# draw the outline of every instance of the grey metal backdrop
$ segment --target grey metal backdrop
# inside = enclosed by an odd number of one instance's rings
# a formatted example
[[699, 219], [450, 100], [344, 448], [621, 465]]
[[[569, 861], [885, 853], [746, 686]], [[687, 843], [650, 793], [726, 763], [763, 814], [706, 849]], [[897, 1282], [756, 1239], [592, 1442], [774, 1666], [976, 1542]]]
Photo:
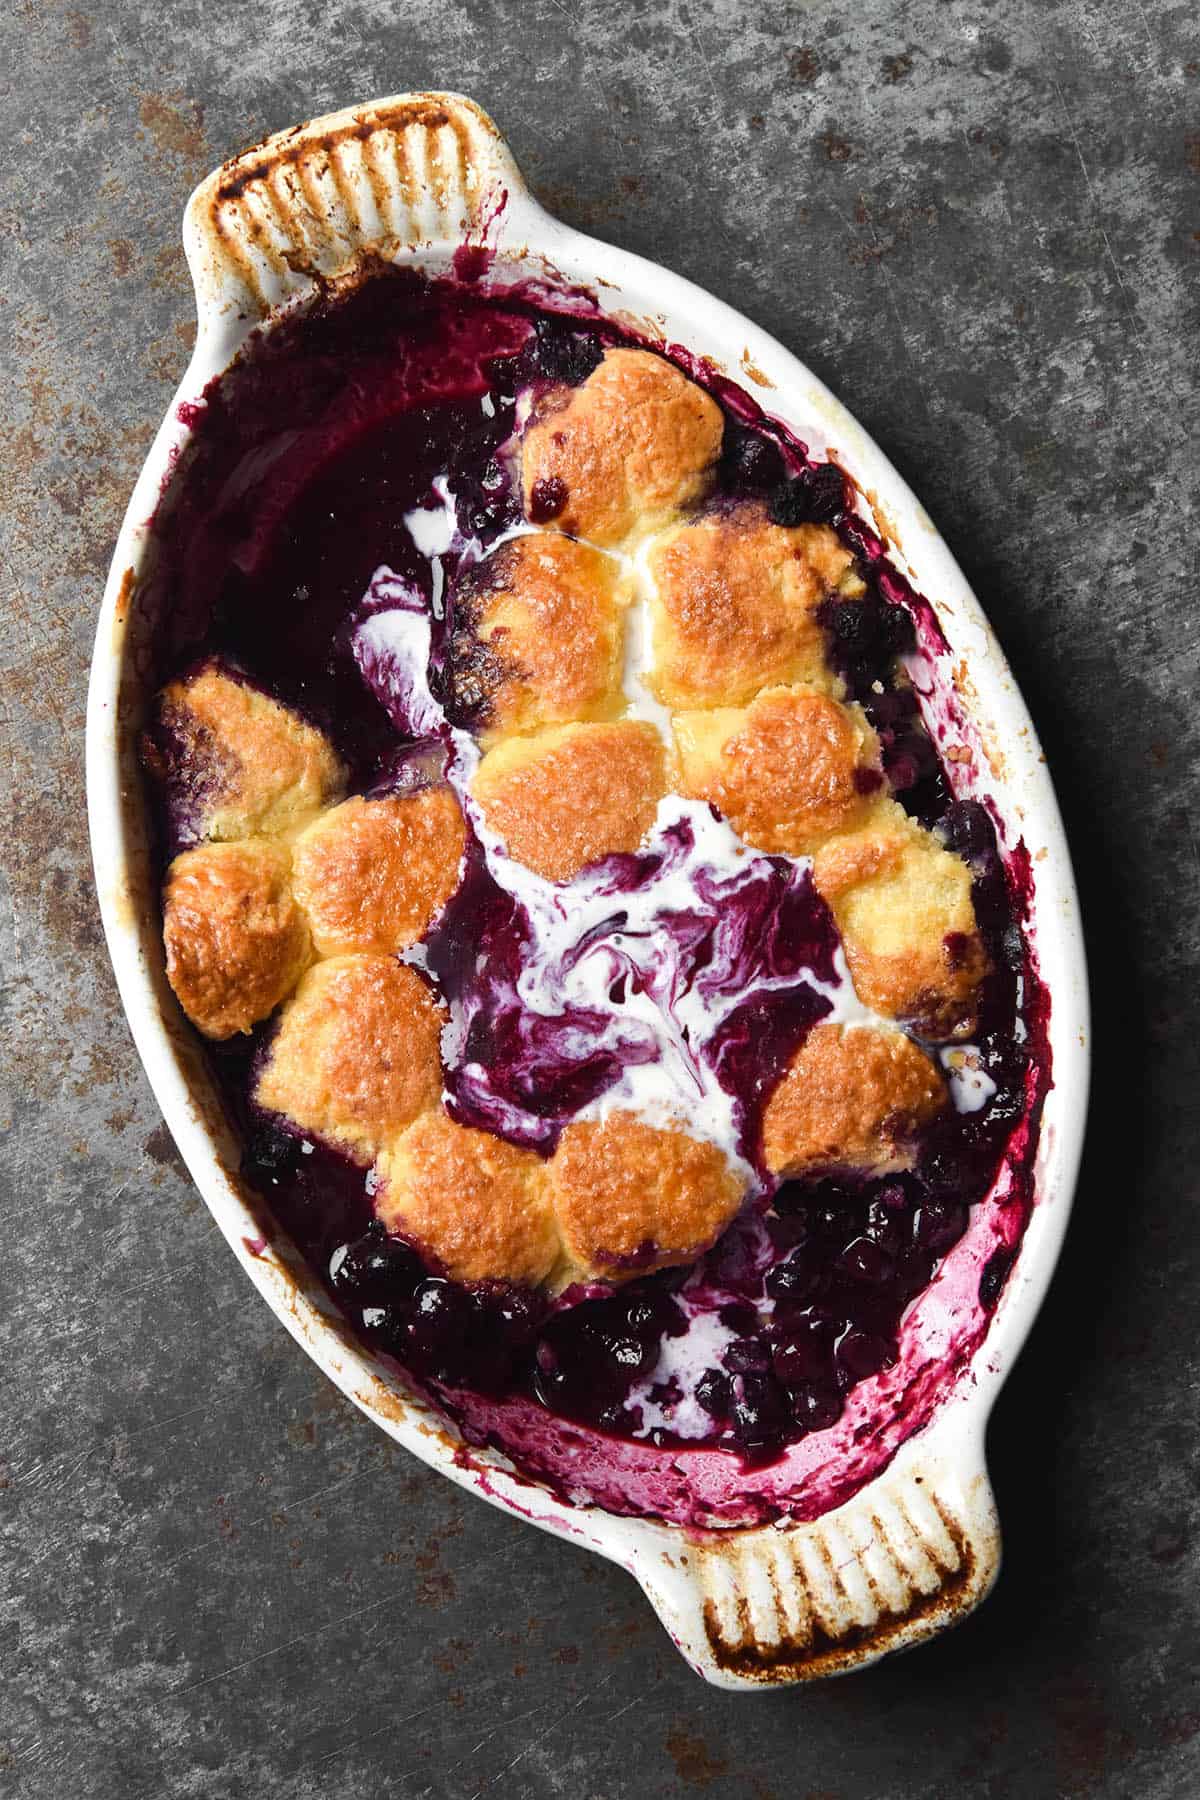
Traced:
[[[553, 0], [230, 0], [10, 1], [0, 17], [0, 667], [3, 1024], [0, 1059], [0, 1792], [41, 1797], [565, 1796], [593, 1800], [703, 1791], [713, 1800], [1192, 1796], [1200, 1791], [1198, 1613], [1200, 1199], [1196, 948], [1200, 933], [1196, 364], [1200, 306], [1200, 37], [1193, 0], [926, 0], [760, 4]], [[539, 197], [570, 222], [667, 262], [758, 319], [821, 372], [890, 452], [950, 539], [1010, 652], [1056, 770], [1078, 864], [1097, 994], [1097, 1096], [1076, 1219], [1049, 1307], [996, 1415], [992, 1446], [1009, 1559], [998, 1593], [968, 1626], [931, 1648], [835, 1685], [757, 1699], [709, 1693], [686, 1671], [628, 1578], [463, 1497], [390, 1446], [324, 1383], [240, 1277], [183, 1173], [134, 1059], [100, 941], [85, 840], [80, 760], [85, 678], [98, 593], [126, 495], [189, 350], [192, 310], [177, 228], [188, 190], [223, 155], [308, 114], [408, 86], [466, 90], [496, 115]]]

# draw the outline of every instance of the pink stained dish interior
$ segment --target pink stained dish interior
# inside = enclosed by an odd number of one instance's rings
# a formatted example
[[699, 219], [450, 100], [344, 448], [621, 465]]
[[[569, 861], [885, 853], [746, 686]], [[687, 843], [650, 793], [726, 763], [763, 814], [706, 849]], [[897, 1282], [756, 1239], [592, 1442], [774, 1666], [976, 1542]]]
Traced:
[[[915, 595], [856, 511], [850, 482], [686, 349], [643, 343], [578, 293], [381, 269], [258, 335], [188, 413], [192, 434], [155, 517], [154, 690], [142, 753], [163, 881], [168, 974], [205, 1043], [252, 1184], [363, 1339], [442, 1405], [468, 1442], [492, 1445], [572, 1499], [699, 1526], [818, 1515], [856, 1492], [929, 1417], [981, 1342], [1028, 1223], [1038, 1122], [1051, 1071], [1023, 845], [1009, 838], [973, 763], [945, 758], [956, 702], [938, 683], [936, 598]], [[927, 982], [887, 912], [938, 919]], [[823, 776], [797, 802], [781, 731]], [[777, 585], [754, 585], [781, 545]]]

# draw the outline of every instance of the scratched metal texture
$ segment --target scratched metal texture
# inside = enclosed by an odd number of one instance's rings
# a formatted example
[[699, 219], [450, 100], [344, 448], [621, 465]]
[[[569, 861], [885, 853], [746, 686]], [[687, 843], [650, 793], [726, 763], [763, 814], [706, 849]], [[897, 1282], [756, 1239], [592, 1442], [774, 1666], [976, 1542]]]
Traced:
[[[759, 5], [510, 0], [148, 1], [69, 8], [52, 0], [11, 0], [0, 15], [0, 723], [5, 743], [0, 922], [4, 1017], [0, 1061], [0, 1792], [55, 1799], [561, 1796], [594, 1800], [702, 1791], [713, 1800], [990, 1800], [1050, 1796], [1192, 1800], [1200, 1789], [1197, 1299], [1200, 1295], [1196, 1001], [1200, 905], [1195, 363], [1200, 262], [1200, 39], [1193, 0], [977, 0]], [[687, 1672], [626, 1576], [468, 1500], [385, 1441], [322, 1380], [238, 1274], [180, 1166], [132, 1053], [99, 937], [84, 830], [80, 767], [85, 677], [99, 590], [126, 495], [189, 351], [192, 309], [177, 227], [188, 190], [221, 157], [294, 120], [382, 92], [443, 85], [468, 91], [497, 117], [538, 195], [564, 219], [677, 267], [772, 329], [833, 385], [906, 472], [963, 561], [1011, 656], [1055, 767], [1078, 862], [1097, 989], [1097, 1094], [1076, 1222], [1049, 1307], [997, 1413], [991, 1446], [1009, 1557], [997, 1594], [971, 1623], [929, 1649], [819, 1690], [748, 1698], [709, 1693]]]

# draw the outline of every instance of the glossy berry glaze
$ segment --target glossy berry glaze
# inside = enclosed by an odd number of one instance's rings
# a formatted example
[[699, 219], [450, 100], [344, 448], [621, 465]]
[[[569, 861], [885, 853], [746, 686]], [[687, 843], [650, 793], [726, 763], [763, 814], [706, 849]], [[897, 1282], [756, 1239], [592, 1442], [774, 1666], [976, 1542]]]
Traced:
[[[723, 405], [727, 420], [716, 500], [760, 497], [778, 522], [828, 521], [857, 553], [869, 595], [826, 611], [831, 657], [880, 735], [889, 782], [903, 804], [972, 864], [977, 918], [993, 964], [982, 997], [975, 1073], [925, 1137], [915, 1171], [881, 1180], [806, 1180], [769, 1187], [697, 1266], [560, 1298], [455, 1285], [373, 1221], [370, 1176], [334, 1151], [258, 1113], [248, 1095], [267, 1027], [208, 1053], [244, 1148], [244, 1172], [372, 1349], [394, 1358], [456, 1418], [467, 1441], [491, 1442], [572, 1496], [699, 1523], [817, 1513], [847, 1497], [922, 1423], [984, 1334], [1028, 1219], [1037, 1122], [1049, 1075], [1045, 996], [1021, 924], [1029, 887], [1019, 844], [1002, 850], [985, 800], [956, 797], [930, 731], [946, 698], [921, 688], [942, 641], [932, 609], [909, 589], [856, 513], [840, 470], [817, 463], [743, 391], [673, 346], [669, 353]], [[273, 328], [187, 412], [194, 437], [158, 514], [156, 681], [214, 654], [321, 725], [350, 769], [352, 792], [419, 786], [438, 761], [356, 643], [381, 565], [432, 615], [432, 698], [454, 727], [471, 729], [471, 659], [483, 652], [454, 621], [453, 576], [521, 518], [504, 446], [516, 429], [518, 398], [544, 381], [582, 381], [610, 344], [634, 341], [581, 295], [426, 280], [390, 270]], [[621, 1077], [621, 1056], [565, 1054], [551, 1033], [538, 1048], [503, 1000], [520, 968], [530, 922], [472, 844], [461, 884], [424, 946], [423, 965], [446, 997], [467, 1005], [469, 1045], [445, 1079], [455, 1115], [547, 1152], [565, 1120]], [[661, 940], [684, 984], [711, 979], [718, 930], [738, 938], [737, 1003], [727, 1007], [709, 1059], [747, 1161], [756, 1165], [760, 1108], [793, 1049], [825, 1010], [819, 983], [835, 979], [836, 931], [803, 866], [759, 855], [754, 878]], [[630, 906], [663, 857], [688, 853], [683, 832], [588, 874]], [[162, 865], [189, 840], [186, 771], [155, 798]], [[404, 518], [443, 503], [448, 488], [457, 512], [453, 546], [432, 562]], [[480, 946], [495, 977], [493, 992], [476, 975]], [[463, 1075], [468, 1064], [487, 1070], [482, 1088]], [[895, 683], [901, 655], [915, 686]]]

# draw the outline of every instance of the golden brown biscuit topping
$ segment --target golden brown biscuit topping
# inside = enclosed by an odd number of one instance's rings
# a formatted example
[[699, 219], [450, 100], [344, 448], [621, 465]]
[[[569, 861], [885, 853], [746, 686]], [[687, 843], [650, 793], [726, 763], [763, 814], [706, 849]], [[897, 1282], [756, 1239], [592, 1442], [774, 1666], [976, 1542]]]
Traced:
[[[834, 914], [859, 999], [932, 1038], [967, 1035], [986, 961], [974, 923], [970, 869], [888, 798], [877, 736], [831, 666], [822, 608], [864, 592], [851, 553], [826, 524], [776, 525], [757, 500], [679, 521], [707, 492], [723, 434], [720, 408], [662, 356], [617, 349], [578, 388], [558, 396], [524, 432], [522, 474], [526, 515], [551, 527], [514, 538], [468, 572], [454, 595], [464, 660], [451, 644], [444, 678], [461, 714], [477, 714], [483, 748], [469, 794], [512, 858], [554, 883], [643, 842], [668, 792], [710, 803], [749, 847], [775, 855], [814, 857], [813, 882]], [[560, 1286], [567, 1280], [613, 1280], [695, 1259], [740, 1211], [747, 1182], [715, 1144], [623, 1111], [565, 1124], [551, 1159], [455, 1121], [443, 1107], [440, 1033], [448, 1015], [426, 980], [395, 958], [421, 942], [458, 885], [469, 831], [450, 788], [340, 800], [346, 776], [325, 737], [291, 709], [213, 663], [162, 691], [159, 720], [185, 748], [201, 835], [222, 840], [176, 858], [165, 886], [164, 927], [169, 977], [188, 1015], [213, 1038], [248, 1030], [286, 1001], [257, 1079], [257, 1103], [377, 1169], [377, 1216], [458, 1281]], [[762, 1116], [764, 1160], [774, 1176], [842, 1166], [879, 1174], [911, 1165], [913, 1137], [947, 1102], [941, 1073], [902, 1032], [820, 1024], [797, 1050]], [[627, 606], [640, 588], [649, 622], [647, 688], [670, 713], [673, 758], [655, 725], [620, 713]], [[608, 555], [601, 546], [635, 544], [657, 529], [638, 557]]]
[[532, 737], [507, 741], [483, 757], [471, 786], [489, 827], [503, 838], [511, 855], [547, 879], [564, 882], [601, 857], [635, 849], [653, 823], [658, 803], [668, 789], [664, 746], [654, 727], [644, 722], [629, 720], [557, 727]]
[[649, 683], [663, 704], [678, 708], [742, 705], [767, 685], [804, 683], [840, 692], [840, 684], [828, 666], [825, 634], [818, 617], [819, 606], [834, 593], [851, 595], [862, 590], [851, 555], [828, 526], [807, 524], [787, 528], [772, 524], [760, 507], [745, 505], [666, 531], [650, 545], [645, 559], [654, 590], [651, 603], [654, 664]]
[[211, 663], [185, 679], [170, 683], [158, 698], [158, 724], [180, 741], [198, 812], [197, 836], [227, 840], [282, 833], [299, 827], [344, 790], [344, 772], [327, 738], [295, 711]]
[[297, 839], [294, 852], [296, 895], [307, 912], [316, 949], [321, 956], [360, 952], [400, 952], [419, 940], [456, 887], [467, 834], [458, 801], [448, 788], [432, 788], [411, 794], [368, 799], [353, 797], [321, 815]]
[[602, 546], [615, 545], [702, 497], [708, 487], [723, 435], [723, 415], [711, 397], [662, 357], [642, 350], [612, 349], [582, 385], [559, 396], [559, 403], [526, 429], [522, 448], [522, 482], [526, 517]]
[[833, 835], [862, 825], [884, 792], [878, 742], [859, 707], [846, 705], [812, 689], [772, 688], [758, 695], [747, 708], [677, 713], [673, 721], [684, 793], [715, 804], [746, 843], [772, 853], [807, 856]]
[[375, 1213], [390, 1229], [416, 1243], [453, 1278], [466, 1282], [503, 1280], [532, 1287], [547, 1281], [561, 1258], [561, 1241], [547, 1191], [546, 1164], [537, 1154], [514, 1146], [488, 1132], [462, 1127], [440, 1107], [421, 1116], [380, 1158]]
[[925, 1054], [903, 1033], [818, 1023], [795, 1054], [764, 1112], [763, 1153], [770, 1172], [790, 1178], [810, 1169], [848, 1167], [881, 1175], [913, 1165], [913, 1136], [946, 1105], [946, 1089], [941, 1074]]
[[474, 690], [463, 698], [483, 708], [484, 742], [561, 723], [610, 717], [620, 710], [623, 607], [618, 596], [619, 567], [614, 559], [557, 532], [537, 532], [507, 542], [474, 571], [456, 593], [457, 606], [467, 613], [483, 655], [472, 659], [483, 671], [469, 670]]
[[905, 1021], [926, 1036], [937, 1039], [969, 1036], [975, 1025], [977, 990], [989, 964], [976, 928], [970, 868], [891, 801], [880, 808], [879, 821], [852, 835], [833, 839], [816, 853], [813, 870], [815, 886], [834, 914], [856, 990], [862, 1000], [887, 1017]]
[[290, 857], [286, 849], [272, 842], [257, 841], [207, 844], [177, 856], [169, 869], [165, 885], [163, 931], [168, 979], [185, 1012], [206, 1036], [218, 1040], [249, 1031], [287, 996], [313, 957], [308, 928], [289, 887]]
[[649, 1269], [690, 1262], [720, 1235], [740, 1208], [745, 1188], [718, 1147], [692, 1137], [687, 1131], [650, 1126], [631, 1113], [616, 1111], [601, 1122], [579, 1122], [566, 1127], [549, 1165], [550, 1192], [567, 1252], [578, 1271], [620, 1279]]
[[347, 954], [313, 966], [284, 1010], [256, 1089], [258, 1104], [282, 1115], [301, 1128], [342, 1146], [360, 1161], [369, 1162], [437, 1099], [441, 1091], [440, 1032], [445, 1019], [444, 1009], [418, 974], [389, 956]]

